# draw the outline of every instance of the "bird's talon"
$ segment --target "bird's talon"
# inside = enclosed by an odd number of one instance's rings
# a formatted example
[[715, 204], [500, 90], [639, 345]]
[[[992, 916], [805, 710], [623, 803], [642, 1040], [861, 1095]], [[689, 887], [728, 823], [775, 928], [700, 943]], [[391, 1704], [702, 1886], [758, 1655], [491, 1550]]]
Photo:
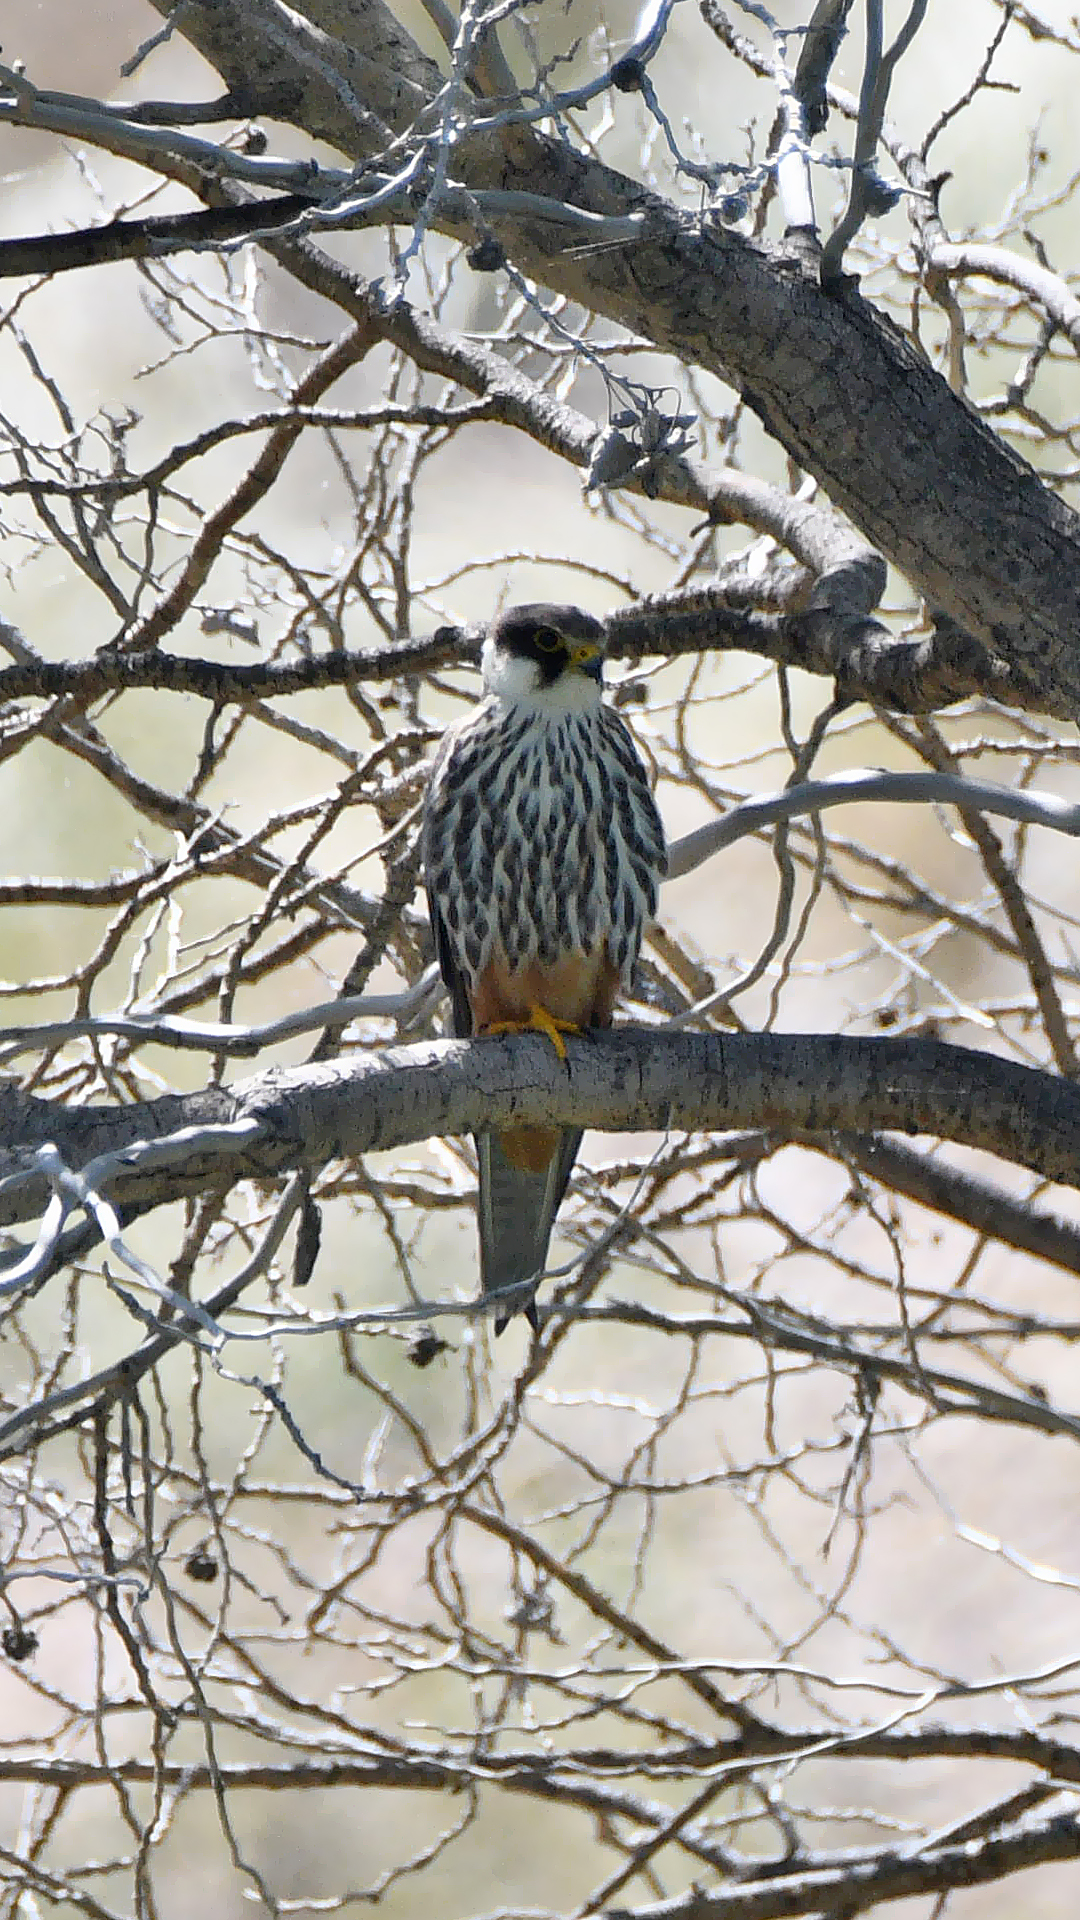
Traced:
[[566, 1063], [567, 1051], [563, 1035], [567, 1033], [580, 1036], [582, 1029], [577, 1023], [563, 1020], [538, 1005], [530, 1007], [527, 1019], [518, 1020], [505, 1020], [491, 1023], [484, 1030], [486, 1034], [493, 1035], [508, 1033], [538, 1032], [544, 1034], [552, 1043], [561, 1062]]

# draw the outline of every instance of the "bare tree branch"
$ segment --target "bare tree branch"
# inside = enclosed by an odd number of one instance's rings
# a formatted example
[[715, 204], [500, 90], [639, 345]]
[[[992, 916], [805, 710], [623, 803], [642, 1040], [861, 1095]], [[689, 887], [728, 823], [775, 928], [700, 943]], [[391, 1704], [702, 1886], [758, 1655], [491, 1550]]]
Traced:
[[[1080, 433], [1067, 233], [1080, 195], [1070, 31], [1011, 0], [974, 12], [808, 0], [801, 12], [656, 0], [608, 23], [588, 1], [425, 0], [416, 18], [382, 0], [158, 0], [164, 26], [135, 43], [44, 0], [0, 70], [0, 122], [22, 141], [1, 253], [3, 361], [0, 986], [0, 1655], [11, 1819], [0, 1821], [0, 1875], [11, 1908], [151, 1917], [185, 1904], [194, 1858], [214, 1909], [666, 1914], [850, 1914], [904, 1899], [933, 1906], [1026, 1869], [1024, 1911], [1069, 1909], [1080, 1676], [1068, 1624], [1079, 1577], [1067, 1526], [1077, 1409], [1080, 963], [1074, 872]], [[541, 1039], [433, 1040], [438, 990], [415, 846], [426, 761], [468, 704], [482, 627], [507, 602], [568, 599], [605, 618], [609, 698], [633, 728], [669, 829], [670, 874], [620, 1028], [571, 1043], [568, 1068]], [[536, 1315], [498, 1338], [476, 1295], [474, 1129], [559, 1123], [594, 1129], [560, 1211]], [[918, 84], [886, 103], [893, 67], [917, 30]], [[834, 78], [869, 21], [861, 98]], [[350, 1818], [361, 1787], [379, 1789], [377, 1821]], [[222, 76], [194, 79], [184, 34]]]
[[[834, 502], [961, 632], [972, 636], [1051, 712], [1080, 699], [1080, 684], [1063, 637], [1080, 626], [1080, 530], [1074, 516], [1044, 489], [1035, 474], [958, 400], [928, 363], [853, 290], [820, 287], [803, 267], [710, 221], [691, 221], [626, 177], [512, 120], [501, 128], [495, 115], [489, 132], [482, 116], [458, 148], [465, 187], [540, 190], [550, 199], [602, 214], [645, 212], [648, 230], [632, 247], [580, 254], [569, 229], [563, 244], [546, 223], [496, 216], [489, 223], [508, 256], [569, 296], [736, 383], [772, 435], [827, 487]], [[183, 29], [252, 113], [279, 111], [283, 98], [311, 134], [362, 160], [389, 129], [407, 139], [438, 96], [442, 78], [376, 0], [348, 0], [348, 38], [326, 42], [326, 71], [311, 60], [305, 36], [320, 32], [313, 24], [280, 30], [268, 1], [246, 7], [242, 31], [222, 0], [191, 0]], [[353, 62], [372, 84], [362, 114], [354, 114], [339, 75]], [[434, 208], [434, 224], [475, 238], [475, 225], [444, 217]], [[389, 35], [399, 68], [385, 64]]]
[[[308, 1067], [273, 1069], [231, 1087], [163, 1097], [138, 1107], [61, 1110], [8, 1087], [0, 1100], [1, 1176], [23, 1169], [0, 1203], [0, 1222], [23, 1220], [36, 1204], [41, 1182], [28, 1177], [31, 1150], [46, 1142], [96, 1180], [98, 1159], [107, 1155], [111, 1197], [124, 1206], [160, 1204], [214, 1181], [259, 1177], [490, 1125], [583, 1125], [615, 1130], [763, 1127], [793, 1135], [888, 1129], [931, 1134], [1007, 1156], [1053, 1180], [1080, 1185], [1080, 1090], [1050, 1075], [965, 1049], [923, 1042], [800, 1035], [722, 1036], [623, 1029], [601, 1040], [571, 1043], [565, 1068], [541, 1039], [426, 1043]], [[188, 1129], [206, 1130], [205, 1142], [186, 1137]]]

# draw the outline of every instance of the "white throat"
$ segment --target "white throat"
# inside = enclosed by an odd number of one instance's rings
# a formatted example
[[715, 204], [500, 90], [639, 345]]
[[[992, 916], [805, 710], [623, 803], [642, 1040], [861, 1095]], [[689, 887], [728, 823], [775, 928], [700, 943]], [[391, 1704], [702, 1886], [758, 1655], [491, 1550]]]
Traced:
[[536, 662], [508, 653], [489, 638], [483, 644], [481, 663], [484, 692], [507, 707], [520, 707], [552, 719], [594, 711], [600, 705], [601, 691], [599, 683], [589, 675], [570, 669], [565, 671], [549, 686], [542, 686], [540, 668]]

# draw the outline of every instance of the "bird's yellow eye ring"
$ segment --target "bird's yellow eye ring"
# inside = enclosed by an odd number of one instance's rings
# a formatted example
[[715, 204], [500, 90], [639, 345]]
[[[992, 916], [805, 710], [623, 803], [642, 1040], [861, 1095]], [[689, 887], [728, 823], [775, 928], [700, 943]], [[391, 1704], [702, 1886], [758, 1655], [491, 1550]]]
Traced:
[[552, 653], [565, 650], [565, 642], [561, 634], [555, 629], [548, 627], [541, 627], [536, 629], [534, 637], [537, 648], [544, 653]]

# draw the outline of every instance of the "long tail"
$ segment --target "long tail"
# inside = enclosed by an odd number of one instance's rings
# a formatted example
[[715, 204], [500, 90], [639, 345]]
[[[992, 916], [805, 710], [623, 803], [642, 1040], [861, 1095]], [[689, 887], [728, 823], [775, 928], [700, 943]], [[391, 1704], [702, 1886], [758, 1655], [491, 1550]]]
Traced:
[[534, 1146], [541, 1142], [541, 1154], [522, 1152], [525, 1137], [487, 1132], [475, 1136], [479, 1163], [478, 1221], [482, 1300], [506, 1298], [495, 1319], [496, 1332], [500, 1333], [514, 1313], [522, 1310], [535, 1330], [537, 1323], [534, 1298], [537, 1282], [543, 1270], [556, 1214], [565, 1192], [582, 1137], [581, 1129], [566, 1129], [555, 1133], [545, 1160], [543, 1145], [546, 1136], [538, 1130], [531, 1138]]

